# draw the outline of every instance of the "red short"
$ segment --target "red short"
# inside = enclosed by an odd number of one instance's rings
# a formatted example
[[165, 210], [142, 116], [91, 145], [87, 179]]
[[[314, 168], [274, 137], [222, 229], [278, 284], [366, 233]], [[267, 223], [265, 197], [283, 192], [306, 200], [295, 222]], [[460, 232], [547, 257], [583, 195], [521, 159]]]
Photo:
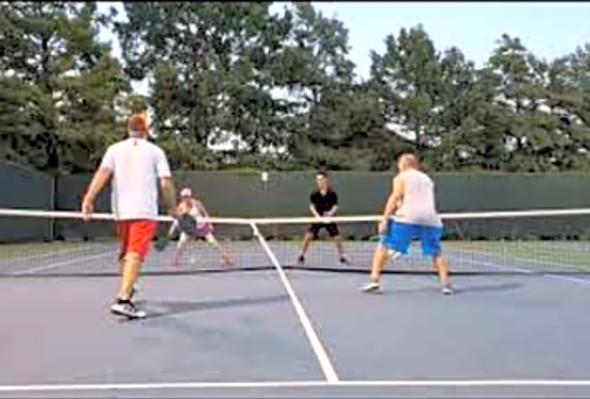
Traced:
[[143, 260], [149, 251], [150, 245], [152, 240], [155, 235], [157, 227], [157, 222], [150, 220], [126, 220], [117, 222], [117, 231], [121, 245], [120, 250], [120, 258], [122, 258], [128, 253], [138, 253]]

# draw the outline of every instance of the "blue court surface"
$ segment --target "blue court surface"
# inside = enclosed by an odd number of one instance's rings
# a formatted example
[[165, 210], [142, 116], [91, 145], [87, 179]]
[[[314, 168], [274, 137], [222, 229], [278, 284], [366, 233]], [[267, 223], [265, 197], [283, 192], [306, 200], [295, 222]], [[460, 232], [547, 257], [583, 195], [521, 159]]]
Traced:
[[[43, 276], [43, 272], [84, 267], [95, 261], [111, 268], [115, 248], [93, 244], [93, 251], [55, 251], [41, 261], [13, 263], [12, 273], [0, 279], [0, 314], [4, 315], [0, 335], [0, 397], [200, 397], [205, 398], [398, 397], [537, 397], [565, 398], [590, 396], [590, 360], [589, 330], [590, 279], [586, 273], [527, 273], [532, 266], [523, 262], [501, 260], [472, 250], [468, 258], [448, 251], [450, 261], [458, 270], [467, 263], [496, 272], [488, 274], [459, 274], [454, 277], [457, 295], [441, 296], [436, 278], [427, 274], [388, 274], [383, 277], [384, 294], [366, 295], [358, 290], [367, 280], [367, 273], [340, 273], [301, 268], [280, 267], [297, 253], [290, 247], [281, 249], [271, 243], [273, 267], [254, 270], [238, 269], [228, 273], [145, 275], [140, 280], [139, 300], [150, 317], [140, 321], [127, 321], [108, 314], [108, 307], [118, 284], [117, 276]], [[248, 255], [247, 263], [267, 254], [263, 250]], [[151, 262], [164, 263], [163, 255], [154, 253]], [[320, 260], [330, 259], [326, 251]]]

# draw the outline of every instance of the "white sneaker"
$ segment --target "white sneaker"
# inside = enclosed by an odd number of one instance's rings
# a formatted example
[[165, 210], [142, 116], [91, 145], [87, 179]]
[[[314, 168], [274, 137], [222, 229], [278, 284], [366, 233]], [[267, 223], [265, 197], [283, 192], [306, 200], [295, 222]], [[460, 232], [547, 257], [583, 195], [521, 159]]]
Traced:
[[366, 293], [382, 293], [382, 289], [381, 285], [377, 282], [369, 282], [364, 286], [362, 287], [362, 291]]
[[127, 317], [131, 319], [141, 318], [145, 318], [147, 316], [146, 312], [139, 309], [130, 301], [117, 300], [111, 307], [110, 309], [113, 314], [115, 314]]
[[451, 295], [455, 292], [451, 285], [452, 284], [444, 284], [441, 291], [443, 295]]

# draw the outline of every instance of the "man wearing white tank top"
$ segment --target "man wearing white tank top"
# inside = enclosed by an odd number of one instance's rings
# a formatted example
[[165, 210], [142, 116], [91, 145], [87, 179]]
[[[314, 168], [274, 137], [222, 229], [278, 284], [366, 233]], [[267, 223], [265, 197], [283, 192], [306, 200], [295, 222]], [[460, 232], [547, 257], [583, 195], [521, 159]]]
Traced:
[[403, 154], [398, 161], [398, 174], [393, 181], [393, 190], [387, 202], [382, 220], [379, 224], [380, 243], [374, 254], [370, 281], [362, 290], [366, 292], [381, 292], [381, 286], [379, 280], [385, 263], [390, 256], [394, 259], [403, 254], [407, 254], [412, 240], [419, 237], [423, 254], [432, 258], [433, 264], [439, 275], [443, 294], [448, 295], [453, 293], [449, 278], [448, 265], [443, 257], [440, 243], [443, 225], [437, 213], [433, 180], [424, 173], [420, 171], [417, 158], [411, 154]]

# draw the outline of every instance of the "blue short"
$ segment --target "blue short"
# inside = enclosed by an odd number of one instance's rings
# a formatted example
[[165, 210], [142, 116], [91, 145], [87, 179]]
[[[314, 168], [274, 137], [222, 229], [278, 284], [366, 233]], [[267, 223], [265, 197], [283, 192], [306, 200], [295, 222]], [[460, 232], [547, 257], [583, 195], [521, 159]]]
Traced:
[[442, 251], [440, 243], [443, 229], [442, 227], [428, 226], [397, 222], [391, 219], [388, 224], [386, 233], [380, 237], [380, 244], [389, 249], [403, 254], [407, 254], [410, 246], [413, 239], [420, 239], [423, 254], [427, 256], [433, 256], [441, 253]]

